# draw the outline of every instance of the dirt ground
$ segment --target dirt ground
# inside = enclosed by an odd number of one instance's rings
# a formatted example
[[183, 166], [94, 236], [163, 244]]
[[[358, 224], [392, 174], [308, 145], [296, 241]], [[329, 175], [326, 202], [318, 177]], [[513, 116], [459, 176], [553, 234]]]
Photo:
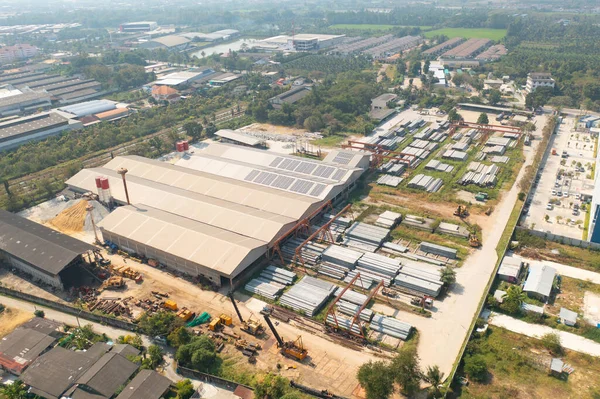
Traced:
[[4, 312], [0, 313], [0, 338], [5, 336], [11, 332], [17, 327], [33, 318], [33, 314], [28, 313], [17, 309], [6, 308]]
[[254, 123], [244, 127], [239, 131], [245, 131], [243, 130], [252, 131], [262, 131], [266, 133], [274, 134], [297, 135], [304, 135], [308, 131], [304, 129], [299, 129], [294, 127], [278, 126], [265, 123]]

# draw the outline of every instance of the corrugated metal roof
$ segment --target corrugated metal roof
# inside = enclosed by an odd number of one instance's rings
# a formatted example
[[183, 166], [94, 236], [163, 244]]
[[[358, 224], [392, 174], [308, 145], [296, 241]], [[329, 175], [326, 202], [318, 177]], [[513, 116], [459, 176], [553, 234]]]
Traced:
[[72, 114], [76, 117], [80, 117], [99, 113], [115, 109], [117, 103], [113, 101], [107, 100], [94, 100], [90, 101], [84, 102], [58, 108], [58, 110]]
[[116, 399], [158, 399], [162, 397], [164, 392], [167, 390], [172, 381], [152, 370], [141, 370], [123, 391], [118, 395]]
[[252, 146], [256, 146], [265, 142], [263, 140], [228, 129], [221, 129], [215, 133], [216, 136], [231, 140]]
[[541, 265], [535, 264], [530, 266], [529, 274], [522, 291], [530, 292], [534, 292], [544, 296], [549, 296], [550, 294], [556, 273], [556, 269], [546, 265]]

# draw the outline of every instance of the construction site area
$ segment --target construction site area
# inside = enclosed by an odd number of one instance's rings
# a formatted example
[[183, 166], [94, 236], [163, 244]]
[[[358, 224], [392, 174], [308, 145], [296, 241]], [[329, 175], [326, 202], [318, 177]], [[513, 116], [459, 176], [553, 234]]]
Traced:
[[524, 165], [531, 163], [545, 118], [536, 121], [540, 130], [524, 135], [520, 128], [500, 125], [452, 124], [435, 115], [414, 116], [410, 110], [381, 125], [372, 135], [329, 151], [322, 159], [282, 154], [267, 150], [214, 142], [178, 146], [178, 152], [161, 161], [134, 156], [117, 156], [102, 167], [84, 169], [66, 181], [68, 188], [61, 197], [22, 212], [21, 216], [97, 248], [80, 270], [87, 277], [79, 286], [59, 287], [46, 283], [43, 277], [55, 271], [17, 265], [0, 278], [4, 286], [63, 303], [76, 304], [86, 310], [135, 322], [145, 313], [172, 311], [196, 334], [210, 334], [226, 356], [243, 368], [275, 371], [295, 381], [346, 397], [363, 396], [355, 376], [359, 366], [371, 360], [392, 358], [406, 342], [415, 341], [423, 365], [438, 365], [447, 375], [457, 356], [495, 263], [495, 248], [517, 197], [516, 182]]

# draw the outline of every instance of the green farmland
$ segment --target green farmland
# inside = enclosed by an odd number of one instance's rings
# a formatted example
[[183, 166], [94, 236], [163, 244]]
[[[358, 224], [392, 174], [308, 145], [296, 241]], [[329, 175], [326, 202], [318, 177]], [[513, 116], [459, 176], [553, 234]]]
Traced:
[[343, 30], [363, 30], [368, 31], [366, 30], [377, 31], [385, 31], [390, 30], [394, 28], [405, 28], [410, 27], [408, 28], [418, 27], [423, 30], [431, 29], [431, 26], [409, 26], [389, 25], [367, 24], [337, 24], [329, 26], [330, 29]]
[[479, 29], [457, 28], [445, 28], [443, 29], [438, 29], [424, 33], [427, 38], [431, 38], [437, 35], [444, 35], [450, 38], [457, 37], [461, 37], [469, 39], [472, 38], [487, 38], [496, 41], [501, 40], [506, 34], [506, 29]]

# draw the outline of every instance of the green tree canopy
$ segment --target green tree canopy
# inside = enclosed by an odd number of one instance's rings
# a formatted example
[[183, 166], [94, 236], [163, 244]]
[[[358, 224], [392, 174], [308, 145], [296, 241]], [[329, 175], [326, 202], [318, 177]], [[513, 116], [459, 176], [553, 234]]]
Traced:
[[410, 396], [418, 390], [421, 378], [421, 374], [419, 364], [419, 360], [415, 346], [411, 346], [409, 347], [403, 347], [400, 351], [394, 358], [390, 366], [392, 374], [396, 382], [402, 389], [403, 393]]
[[176, 359], [185, 366], [195, 369], [202, 372], [208, 372], [212, 370], [216, 367], [216, 362], [217, 356], [214, 343], [208, 336], [201, 336], [197, 337], [194, 337], [189, 344], [181, 345], [176, 352]]
[[394, 378], [389, 367], [381, 361], [375, 362], [370, 361], [370, 362], [364, 364], [359, 368], [357, 376], [359, 382], [365, 390], [367, 399], [388, 399], [394, 390]]

